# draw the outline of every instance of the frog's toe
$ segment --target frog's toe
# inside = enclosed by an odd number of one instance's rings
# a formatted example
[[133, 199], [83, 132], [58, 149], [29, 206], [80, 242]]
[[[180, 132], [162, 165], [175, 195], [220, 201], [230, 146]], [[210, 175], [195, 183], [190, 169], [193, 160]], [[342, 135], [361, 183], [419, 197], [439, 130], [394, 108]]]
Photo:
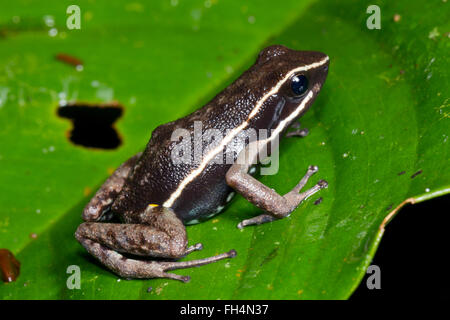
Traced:
[[[247, 226], [253, 225], [257, 225], [262, 224], [276, 220], [277, 218], [272, 215], [268, 214], [262, 214], [255, 217], [248, 219], [242, 221], [237, 225], [238, 229], [242, 229]], [[234, 253], [235, 254], [236, 254], [235, 250]]]
[[323, 189], [328, 187], [328, 183], [327, 181], [322, 179], [323, 180], [321, 180], [317, 183], [320, 188]]
[[297, 129], [293, 131], [287, 132], [285, 136], [286, 138], [293, 137], [305, 137], [309, 134], [309, 130], [306, 128], [302, 128], [304, 129]]
[[203, 245], [200, 243], [198, 243], [194, 245], [187, 248], [184, 254], [184, 256], [185, 256], [193, 252], [194, 251], [199, 251], [203, 249]]
[[228, 254], [230, 258], [233, 258], [237, 256], [237, 254], [236, 250], [233, 249], [229, 251]]

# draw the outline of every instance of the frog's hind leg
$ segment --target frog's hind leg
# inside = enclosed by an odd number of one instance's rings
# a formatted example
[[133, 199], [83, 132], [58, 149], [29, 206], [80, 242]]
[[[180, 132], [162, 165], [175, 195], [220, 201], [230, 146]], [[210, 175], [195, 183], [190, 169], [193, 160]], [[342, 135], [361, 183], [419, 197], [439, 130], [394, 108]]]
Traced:
[[266, 213], [244, 221], [238, 224], [238, 228], [242, 228], [249, 225], [265, 223], [288, 216], [301, 202], [317, 192], [321, 189], [328, 187], [326, 180], [321, 180], [313, 187], [301, 193], [300, 190], [304, 187], [311, 176], [318, 171], [318, 166], [310, 166], [305, 175], [291, 191], [283, 196], [257, 180], [248, 173], [250, 166], [256, 162], [259, 152], [258, 140], [247, 146], [239, 155], [236, 161], [228, 171], [226, 175], [227, 184], [233, 188], [242, 195], [249, 201], [266, 212]]
[[114, 172], [104, 183], [86, 206], [82, 214], [83, 221], [104, 221], [109, 220], [112, 216], [108, 214], [111, 205], [122, 189], [127, 177], [141, 155], [140, 152], [126, 161], [117, 169]]
[[211, 257], [195, 260], [177, 262], [179, 261], [147, 261], [128, 258], [117, 252], [101, 244], [88, 239], [83, 239], [81, 242], [86, 249], [102, 263], [115, 273], [124, 278], [130, 279], [133, 278], [143, 279], [158, 278], [168, 278], [185, 282], [190, 281], [190, 276], [185, 276], [167, 272], [171, 270], [195, 267], [207, 264], [224, 259], [233, 257], [237, 254], [234, 250]]
[[166, 272], [170, 270], [199, 266], [235, 256], [237, 252], [233, 251], [202, 259], [189, 261], [148, 261], [126, 257], [120, 253], [127, 253], [135, 256], [174, 259], [181, 258], [194, 251], [203, 249], [201, 243], [187, 248], [187, 237], [184, 225], [171, 209], [159, 206], [155, 207], [150, 206], [134, 221], [124, 224], [89, 222], [80, 225], [75, 235], [78, 240], [86, 249], [90, 253], [111, 270], [122, 277], [127, 278], [170, 278], [186, 282], [190, 278]]

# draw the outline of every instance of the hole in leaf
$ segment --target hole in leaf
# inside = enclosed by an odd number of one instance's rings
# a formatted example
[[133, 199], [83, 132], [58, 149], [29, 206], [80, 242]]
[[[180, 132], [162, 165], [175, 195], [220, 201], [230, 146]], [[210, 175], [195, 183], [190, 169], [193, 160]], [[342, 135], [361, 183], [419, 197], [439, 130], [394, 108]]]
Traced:
[[69, 134], [69, 139], [75, 144], [90, 148], [109, 149], [115, 149], [122, 143], [118, 133], [112, 124], [123, 114], [123, 107], [117, 103], [92, 105], [84, 103], [76, 103], [59, 107], [57, 112], [58, 116], [69, 119], [73, 122], [73, 127]]

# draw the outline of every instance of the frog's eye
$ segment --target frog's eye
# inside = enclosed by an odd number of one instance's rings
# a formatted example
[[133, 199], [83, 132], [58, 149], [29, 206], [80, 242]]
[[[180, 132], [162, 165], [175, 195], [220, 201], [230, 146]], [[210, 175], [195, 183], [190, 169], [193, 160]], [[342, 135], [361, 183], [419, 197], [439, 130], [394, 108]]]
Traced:
[[308, 81], [305, 75], [294, 75], [291, 79], [291, 89], [295, 96], [300, 96], [304, 94], [307, 91], [308, 87]]

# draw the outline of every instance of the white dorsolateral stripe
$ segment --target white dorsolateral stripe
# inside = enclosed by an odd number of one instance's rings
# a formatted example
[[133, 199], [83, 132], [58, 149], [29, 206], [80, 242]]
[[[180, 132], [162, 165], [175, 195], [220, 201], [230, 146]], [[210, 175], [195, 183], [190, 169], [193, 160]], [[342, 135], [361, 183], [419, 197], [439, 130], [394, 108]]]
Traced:
[[[223, 148], [240, 132], [248, 126], [250, 120], [256, 115], [263, 104], [269, 97], [278, 92], [280, 88], [294, 73], [308, 70], [319, 67], [326, 63], [330, 59], [327, 57], [317, 62], [296, 68], [292, 70], [258, 101], [247, 119], [240, 125], [232, 130], [231, 129], [218, 146], [205, 155], [198, 167], [189, 174], [185, 179], [181, 181], [177, 188], [163, 204], [164, 207], [171, 207], [186, 186], [200, 174], [211, 160], [215, 158], [218, 153], [222, 152]], [[313, 92], [309, 91], [308, 95], [304, 98], [297, 109], [287, 118], [280, 122], [279, 126], [275, 129], [268, 140], [270, 140], [282, 131], [284, 127], [289, 121], [293, 119], [303, 110], [307, 102], [312, 98]]]

